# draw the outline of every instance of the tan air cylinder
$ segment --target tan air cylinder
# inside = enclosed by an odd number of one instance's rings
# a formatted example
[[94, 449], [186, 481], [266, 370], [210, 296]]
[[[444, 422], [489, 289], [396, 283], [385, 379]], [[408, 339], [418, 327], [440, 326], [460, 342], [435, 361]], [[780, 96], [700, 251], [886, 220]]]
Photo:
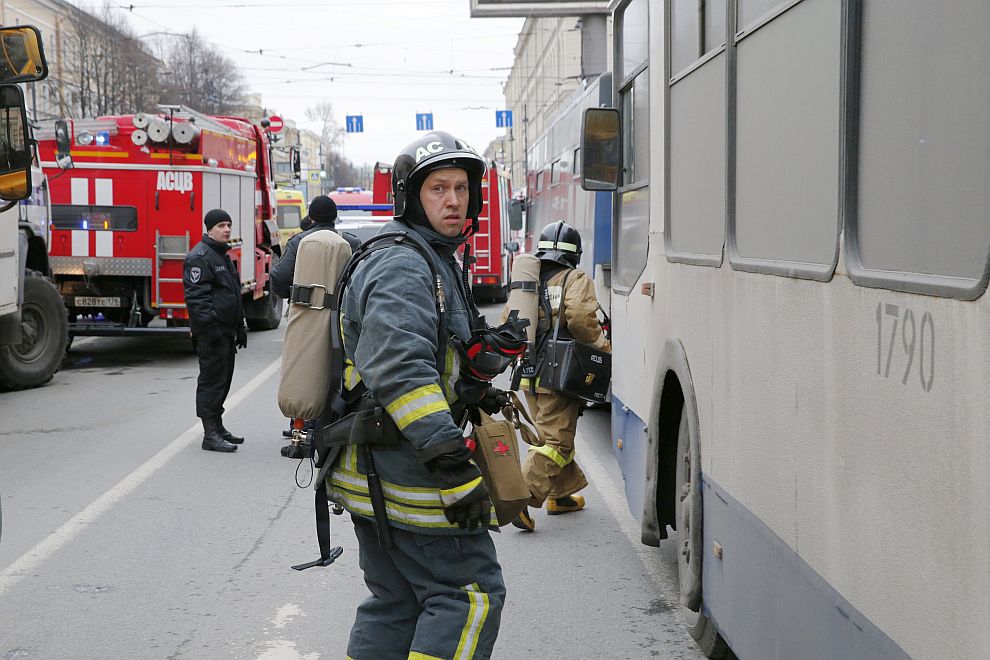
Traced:
[[531, 346], [535, 342], [538, 318], [539, 302], [539, 294], [540, 260], [532, 254], [522, 254], [514, 258], [511, 274], [511, 282], [509, 295], [501, 318], [506, 319], [513, 310], [517, 310], [519, 319], [530, 319], [530, 325], [526, 328], [527, 338]]
[[316, 419], [321, 415], [325, 406], [329, 382], [331, 317], [330, 300], [340, 274], [351, 255], [351, 248], [347, 241], [333, 231], [323, 230], [308, 235], [299, 242], [293, 280], [295, 284], [316, 285], [310, 297], [310, 305], [291, 304], [284, 338], [280, 382], [277, 400], [282, 414], [293, 419]]

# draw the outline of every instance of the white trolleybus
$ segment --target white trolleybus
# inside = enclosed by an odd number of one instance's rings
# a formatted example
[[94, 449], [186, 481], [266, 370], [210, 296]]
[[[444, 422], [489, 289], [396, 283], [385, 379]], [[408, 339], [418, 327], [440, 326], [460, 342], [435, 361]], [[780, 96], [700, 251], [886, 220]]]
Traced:
[[990, 304], [987, 293], [990, 236], [990, 3], [985, 0], [623, 0], [614, 3], [614, 109], [587, 110], [582, 128], [583, 187], [614, 191], [611, 311], [614, 325], [613, 434], [631, 510], [641, 519], [643, 543], [652, 544], [677, 533], [681, 601], [692, 633], [708, 655], [760, 659], [990, 658]]

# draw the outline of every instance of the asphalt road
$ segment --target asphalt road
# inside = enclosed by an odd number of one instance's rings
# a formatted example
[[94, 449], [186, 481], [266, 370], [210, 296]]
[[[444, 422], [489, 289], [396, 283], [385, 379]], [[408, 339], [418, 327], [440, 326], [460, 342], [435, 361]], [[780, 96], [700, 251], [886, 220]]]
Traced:
[[[284, 325], [278, 331], [249, 333], [249, 347], [240, 353], [225, 421], [228, 427], [248, 440], [234, 455], [203, 452], [193, 401], [198, 364], [186, 340], [175, 338], [77, 338], [54, 382], [31, 392], [0, 393], [0, 500], [4, 511], [0, 544], [0, 659], [212, 658], [312, 660], [343, 657], [356, 606], [365, 595], [353, 533], [347, 515], [333, 518], [334, 540], [346, 549], [334, 566], [298, 573], [288, 567], [318, 555], [313, 518], [313, 491], [295, 486], [309, 471], [279, 454], [285, 422], [275, 404]], [[684, 628], [676, 604], [676, 570], [671, 543], [659, 549], [644, 547], [622, 494], [622, 479], [611, 453], [607, 411], [590, 411], [579, 423], [578, 458], [590, 480], [586, 511], [550, 518], [537, 511], [537, 532], [529, 535], [509, 526], [495, 537], [508, 592], [495, 659], [702, 658]]]

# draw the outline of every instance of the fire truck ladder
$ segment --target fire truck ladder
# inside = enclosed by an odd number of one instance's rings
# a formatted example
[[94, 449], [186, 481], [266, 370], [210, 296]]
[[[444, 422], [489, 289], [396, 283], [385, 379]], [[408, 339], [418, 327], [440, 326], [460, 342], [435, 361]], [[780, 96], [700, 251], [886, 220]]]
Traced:
[[191, 122], [200, 128], [208, 130], [225, 135], [235, 136], [239, 134], [229, 127], [218, 122], [213, 118], [181, 104], [159, 104], [157, 107], [160, 112], [173, 118], [183, 119]]
[[160, 276], [163, 264], [167, 261], [180, 261], [185, 259], [190, 247], [190, 239], [188, 230], [183, 236], [175, 235], [161, 235], [160, 231], [156, 230], [155, 249], [156, 253], [155, 260], [155, 300], [158, 309], [185, 309], [186, 305], [182, 303], [164, 303], [161, 296], [161, 283], [182, 284], [182, 278], [164, 278]]

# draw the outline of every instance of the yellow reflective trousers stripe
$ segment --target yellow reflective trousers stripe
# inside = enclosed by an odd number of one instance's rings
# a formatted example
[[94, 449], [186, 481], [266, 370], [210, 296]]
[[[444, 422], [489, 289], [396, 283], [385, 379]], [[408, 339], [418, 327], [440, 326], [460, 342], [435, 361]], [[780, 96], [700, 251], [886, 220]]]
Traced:
[[446, 660], [446, 659], [439, 657], [426, 654], [414, 651], [410, 651], [408, 656], [408, 660]]
[[461, 634], [457, 648], [454, 655], [454, 660], [470, 660], [474, 655], [482, 630], [490, 609], [490, 603], [488, 594], [482, 591], [476, 582], [461, 588], [467, 593], [470, 602], [467, 620]]
[[402, 430], [410, 424], [431, 414], [450, 410], [440, 386], [436, 384], [427, 384], [403, 395], [386, 405], [386, 409], [394, 420], [398, 428]]
[[549, 445], [538, 446], [531, 446], [529, 450], [542, 454], [562, 468], [566, 467], [569, 463], [573, 461], [574, 455], [573, 451], [569, 457], [566, 457]]

